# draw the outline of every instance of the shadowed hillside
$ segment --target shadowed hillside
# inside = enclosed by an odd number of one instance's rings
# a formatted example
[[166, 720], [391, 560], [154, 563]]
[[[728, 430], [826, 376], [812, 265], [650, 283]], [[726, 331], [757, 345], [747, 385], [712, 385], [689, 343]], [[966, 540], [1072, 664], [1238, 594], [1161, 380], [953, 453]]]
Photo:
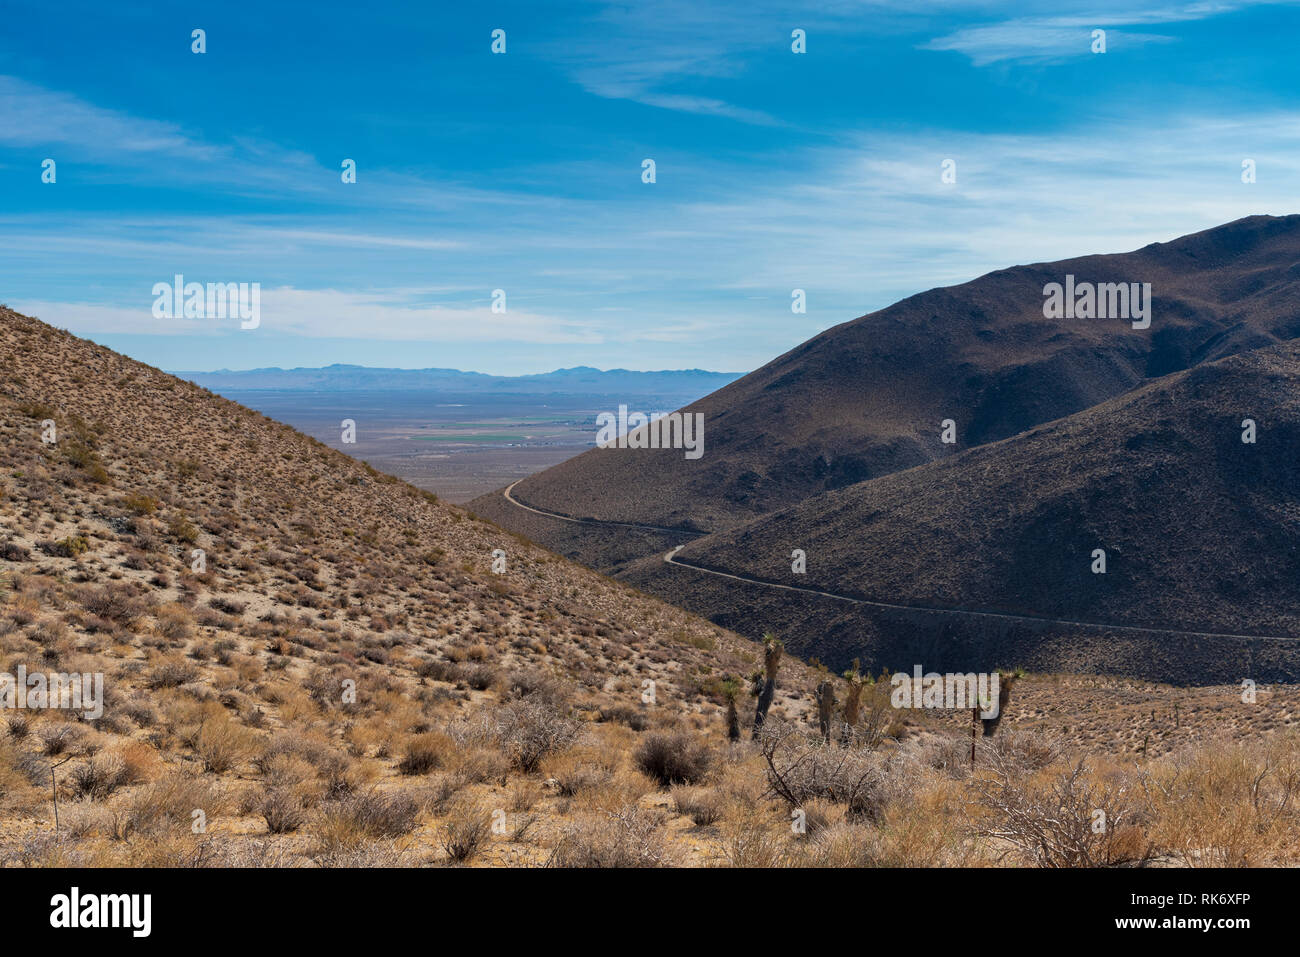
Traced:
[[[1295, 644], [1267, 639], [1300, 636], [1296, 460], [1300, 451], [1300, 414], [1293, 395], [1300, 368], [1292, 340], [1300, 330], [1300, 217], [1254, 217], [1132, 253], [1005, 269], [962, 286], [934, 290], [831, 330], [693, 406], [706, 412], [706, 453], [694, 462], [673, 451], [598, 449], [516, 484], [510, 494], [477, 499], [475, 510], [575, 558], [752, 636], [767, 626], [782, 629], [800, 652], [842, 664], [858, 656], [876, 665], [901, 666], [923, 649], [955, 667], [1018, 660], [1039, 668], [1130, 673], [1161, 680], [1221, 681], [1254, 666], [1287, 681], [1300, 674]], [[1150, 282], [1154, 297], [1150, 329], [1135, 329], [1128, 319], [1046, 319], [1043, 287], [1068, 275], [1081, 282]], [[683, 528], [682, 534], [547, 518], [520, 505], [555, 514]], [[807, 574], [793, 574], [791, 552], [807, 552]], [[1106, 551], [1106, 574], [1091, 572], [1095, 548]], [[1257, 442], [1241, 442], [1246, 417], [1257, 422]], [[944, 419], [955, 420], [956, 443], [940, 441]], [[685, 564], [738, 577], [706, 575]], [[662, 555], [678, 545], [675, 566]]]
[[[1288, 344], [1194, 368], [1011, 439], [971, 449], [952, 458], [826, 494], [735, 529], [689, 542], [678, 558], [776, 581], [901, 603], [979, 609], [1032, 616], [1262, 635], [1300, 634], [1300, 346]], [[807, 575], [791, 575], [790, 551], [797, 546], [808, 552]], [[1106, 573], [1091, 572], [1096, 548], [1106, 550]], [[1255, 442], [1242, 442], [1244, 419], [1256, 422]]]
[[[520, 483], [519, 499], [561, 514], [715, 531], [816, 494], [915, 466], [1088, 408], [1157, 376], [1300, 335], [1300, 216], [1257, 216], [1125, 254], [1098, 255], [1000, 270], [959, 286], [935, 289], [830, 329], [688, 408], [705, 413], [705, 455], [691, 462], [678, 451], [595, 449]], [[1149, 329], [1134, 329], [1126, 319], [1044, 319], [1044, 286], [1068, 275], [1082, 282], [1151, 282], [1154, 316]], [[511, 525], [509, 512], [483, 498], [474, 509]], [[949, 418], [957, 424], [957, 446], [941, 444], [940, 423]]]
[[[690, 564], [867, 599], [928, 608], [974, 609], [1028, 617], [1240, 635], [1300, 636], [1300, 429], [1300, 346], [1289, 344], [1215, 362], [1167, 377], [1081, 413], [1005, 441], [975, 448], [950, 459], [828, 493], [744, 526], [692, 541], [676, 557]], [[1172, 633], [1162, 641], [1185, 649], [1183, 678], [1194, 677], [1193, 663], [1215, 656], [1212, 641], [1196, 649]], [[783, 628], [808, 620], [806, 604], [793, 594], [774, 623]], [[1241, 669], [1249, 665], [1230, 641], [1216, 654]], [[796, 547], [807, 553], [807, 574], [792, 575], [790, 553]], [[1106, 670], [1108, 652], [1104, 642], [1091, 642], [1095, 668]], [[1292, 675], [1300, 673], [1300, 645], [1288, 643]], [[1255, 442], [1243, 443], [1243, 420], [1255, 421]], [[1094, 573], [1094, 549], [1105, 550], [1106, 571]], [[664, 585], [689, 570], [662, 569]]]

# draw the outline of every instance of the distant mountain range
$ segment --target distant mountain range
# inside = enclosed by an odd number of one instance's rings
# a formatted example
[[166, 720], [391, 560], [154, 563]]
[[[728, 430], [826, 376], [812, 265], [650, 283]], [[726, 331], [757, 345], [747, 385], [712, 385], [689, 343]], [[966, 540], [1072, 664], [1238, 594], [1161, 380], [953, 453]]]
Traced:
[[623, 369], [603, 370], [583, 366], [521, 376], [502, 376], [440, 368], [418, 369], [377, 368], [337, 363], [323, 368], [266, 368], [242, 371], [220, 370], [210, 372], [178, 371], [171, 373], [215, 392], [247, 390], [341, 391], [429, 391], [462, 393], [533, 394], [583, 394], [620, 396], [688, 394], [693, 397], [709, 393], [740, 378], [742, 374], [699, 370], [632, 371]]

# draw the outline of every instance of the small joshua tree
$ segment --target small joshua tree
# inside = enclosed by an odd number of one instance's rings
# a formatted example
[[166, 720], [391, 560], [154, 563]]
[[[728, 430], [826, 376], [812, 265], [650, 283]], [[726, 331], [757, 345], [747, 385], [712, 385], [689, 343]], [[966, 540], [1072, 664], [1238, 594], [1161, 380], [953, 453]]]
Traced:
[[764, 635], [764, 673], [754, 675], [757, 699], [753, 736], [758, 737], [773, 700], [776, 688], [776, 679], [783, 650], [783, 645], [779, 639], [769, 633]]
[[1018, 679], [1024, 675], [1024, 671], [1020, 669], [1010, 672], [999, 672], [998, 712], [993, 718], [981, 718], [984, 737], [992, 737], [996, 732], [1009, 704], [1013, 688]]
[[863, 692], [870, 680], [862, 676], [860, 672], [860, 659], [854, 659], [852, 667], [843, 674], [848, 686], [842, 714], [844, 725], [841, 737], [846, 740], [851, 736], [859, 721], [861, 710], [861, 703]]
[[734, 676], [725, 675], [721, 683], [721, 690], [726, 702], [727, 709], [726, 716], [728, 740], [733, 742], [739, 740], [741, 736], [737, 706], [737, 699], [741, 689], [741, 684]]
[[980, 715], [985, 706], [984, 702], [972, 709], [971, 767], [974, 768], [976, 748], [976, 730], [982, 724], [982, 735], [987, 738], [994, 736], [1009, 704], [1014, 685], [1026, 672], [1019, 668], [1009, 672], [999, 672], [998, 710], [995, 716], [986, 719]]

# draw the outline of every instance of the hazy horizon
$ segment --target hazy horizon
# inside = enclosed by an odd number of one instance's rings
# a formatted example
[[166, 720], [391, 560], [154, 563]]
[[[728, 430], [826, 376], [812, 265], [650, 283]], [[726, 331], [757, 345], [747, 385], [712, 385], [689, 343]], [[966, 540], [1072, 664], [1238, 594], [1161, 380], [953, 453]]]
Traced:
[[170, 375], [197, 374], [209, 375], [266, 372], [324, 371], [333, 368], [350, 368], [378, 371], [428, 372], [435, 371], [487, 376], [497, 378], [524, 378], [532, 376], [543, 376], [566, 372], [586, 370], [602, 373], [657, 374], [679, 374], [702, 373], [713, 375], [726, 375], [743, 376], [748, 372], [697, 368], [661, 369], [631, 369], [624, 367], [603, 368], [581, 365], [563, 367], [513, 374], [490, 373], [479, 370], [445, 366], [414, 366], [388, 365], [382, 366], [340, 362], [317, 366], [262, 366], [239, 369], [226, 368], [210, 369], [181, 369], [161, 368]]

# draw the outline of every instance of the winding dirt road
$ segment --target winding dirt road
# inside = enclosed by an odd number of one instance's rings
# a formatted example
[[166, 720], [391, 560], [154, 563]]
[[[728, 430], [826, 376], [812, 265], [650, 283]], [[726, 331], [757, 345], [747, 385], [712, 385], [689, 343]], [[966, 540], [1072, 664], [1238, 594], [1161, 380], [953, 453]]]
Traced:
[[[1298, 639], [1282, 636], [1242, 634], [1196, 631], [1118, 624], [1113, 624], [976, 610], [946, 608], [876, 601], [807, 587], [771, 582], [749, 576], [721, 571], [700, 566], [676, 558], [677, 554], [687, 543], [673, 547], [662, 559], [668, 565], [756, 586], [798, 592], [864, 606], [891, 610], [912, 611], [959, 617], [970, 617], [1042, 624], [1051, 624], [1108, 631], [1123, 631], [1148, 634], [1228, 639], [1294, 641]], [[545, 517], [576, 524], [625, 528], [698, 537], [707, 534], [657, 526], [574, 518], [527, 505], [514, 498], [513, 491], [520, 479], [503, 490], [503, 497], [514, 506]]]

